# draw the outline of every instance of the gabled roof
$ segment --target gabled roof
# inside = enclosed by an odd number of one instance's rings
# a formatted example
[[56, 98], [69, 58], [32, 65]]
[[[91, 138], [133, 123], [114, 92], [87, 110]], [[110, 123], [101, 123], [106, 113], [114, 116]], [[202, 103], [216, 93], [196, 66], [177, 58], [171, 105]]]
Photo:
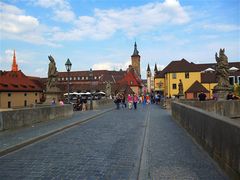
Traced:
[[122, 85], [125, 84], [129, 85], [130, 86], [143, 86], [142, 82], [138, 75], [136, 73], [134, 69], [135, 68], [129, 67], [127, 71], [127, 72], [122, 79], [117, 82]]
[[41, 92], [42, 90], [42, 88], [27, 77], [24, 73], [19, 70], [20, 71], [5, 71], [1, 73], [0, 78], [0, 91], [14, 91], [23, 92], [21, 91], [28, 92]]
[[183, 59], [181, 60], [173, 61], [168, 64], [163, 70], [164, 73], [182, 72], [198, 72], [199, 70], [199, 69], [198, 65], [194, 64], [193, 62], [189, 63], [187, 60]]
[[195, 81], [187, 90], [187, 91], [184, 92], [187, 93], [195, 93], [203, 91], [205, 93], [209, 93], [209, 92], [199, 81]]

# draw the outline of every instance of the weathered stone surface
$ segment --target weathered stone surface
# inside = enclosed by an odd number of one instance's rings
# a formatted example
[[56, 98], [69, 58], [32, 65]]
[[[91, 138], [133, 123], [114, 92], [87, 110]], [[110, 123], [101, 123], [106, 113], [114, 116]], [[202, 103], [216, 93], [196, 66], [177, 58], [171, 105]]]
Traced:
[[207, 111], [216, 113], [217, 114], [231, 118], [240, 118], [240, 101], [236, 100], [225, 100], [221, 101], [200, 101], [181, 101], [182, 103], [187, 104], [191, 106], [197, 107]]
[[240, 147], [239, 149], [240, 141], [240, 123], [233, 120], [229, 118], [217, 115], [214, 113], [210, 113], [201, 109], [177, 102], [172, 102], [172, 114], [175, 119], [190, 133], [219, 164], [233, 179], [240, 179]]
[[6, 111], [0, 112], [2, 117], [1, 130], [13, 129], [28, 125], [29, 125], [43, 121], [46, 121], [54, 119], [58, 119], [68, 117], [72, 115], [73, 113], [73, 109], [72, 105], [66, 105], [62, 106], [51, 106], [39, 107], [22, 109]]

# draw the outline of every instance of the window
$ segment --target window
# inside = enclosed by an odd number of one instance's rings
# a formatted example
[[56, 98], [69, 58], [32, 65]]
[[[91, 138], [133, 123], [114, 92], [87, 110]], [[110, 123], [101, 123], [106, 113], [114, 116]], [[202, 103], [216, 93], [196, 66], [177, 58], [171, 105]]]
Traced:
[[131, 80], [130, 82], [131, 86], [133, 83]]
[[64, 81], [64, 77], [62, 77], [62, 81]]
[[27, 93], [24, 93], [24, 96], [27, 96]]
[[97, 78], [95, 75], [94, 79], [96, 80]]
[[88, 77], [86, 77], [86, 80], [88, 80]]
[[74, 77], [73, 80], [76, 80], [76, 77]]
[[84, 80], [84, 77], [82, 77], [82, 80]]
[[229, 81], [230, 85], [234, 85], [235, 80], [235, 76], [229, 76]]
[[27, 101], [25, 99], [24, 104], [25, 108], [27, 105]]
[[177, 77], [176, 73], [172, 73], [172, 79], [176, 79]]
[[177, 85], [176, 84], [172, 84], [172, 89], [177, 89]]
[[58, 81], [61, 81], [61, 78], [58, 78]]
[[12, 96], [11, 95], [11, 93], [8, 93], [8, 97]]
[[35, 103], [37, 103], [37, 99], [35, 99]]
[[240, 76], [237, 77], [238, 83], [240, 86]]
[[68, 77], [66, 77], [66, 80], [68, 80]]
[[185, 78], [188, 79], [189, 79], [189, 72], [185, 72]]
[[78, 77], [78, 81], [79, 80], [82, 78]]
[[39, 93], [35, 93], [35, 96], [39, 95], [37, 94]]
[[72, 77], [70, 77], [70, 80], [72, 80]]
[[11, 101], [8, 101], [8, 108], [11, 108]]

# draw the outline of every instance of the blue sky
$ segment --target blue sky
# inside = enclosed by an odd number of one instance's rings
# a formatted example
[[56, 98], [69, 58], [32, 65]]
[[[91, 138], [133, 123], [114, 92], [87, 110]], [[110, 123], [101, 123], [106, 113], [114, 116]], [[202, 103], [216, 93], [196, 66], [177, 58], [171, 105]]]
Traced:
[[240, 0], [163, 0], [159, 1], [143, 0], [0, 0], [0, 70], [10, 70], [12, 61], [13, 49], [16, 49], [17, 62], [20, 68], [26, 75], [46, 77], [49, 61], [47, 56], [51, 54], [55, 59], [57, 65], [58, 71], [65, 71], [65, 63], [68, 57], [73, 64], [72, 70], [106, 69], [113, 70], [125, 69], [130, 63], [134, 42], [136, 40], [141, 58], [141, 66], [142, 76], [145, 77], [148, 62], [153, 69], [155, 62], [160, 69], [164, 67], [173, 60], [178, 60], [184, 58], [191, 62], [200, 63], [211, 63], [215, 62], [215, 52], [219, 52], [219, 48], [225, 48], [229, 61], [240, 61]]

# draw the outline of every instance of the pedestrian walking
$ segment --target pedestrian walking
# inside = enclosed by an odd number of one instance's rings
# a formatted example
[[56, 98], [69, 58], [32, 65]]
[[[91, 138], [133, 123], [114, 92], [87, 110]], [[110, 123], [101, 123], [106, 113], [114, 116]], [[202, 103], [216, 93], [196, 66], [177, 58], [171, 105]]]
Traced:
[[139, 99], [138, 98], [137, 94], [134, 94], [133, 101], [135, 111], [137, 108], [137, 104]]
[[126, 95], [122, 94], [121, 102], [122, 104], [122, 108], [126, 108], [125, 96]]
[[119, 109], [120, 107], [121, 99], [120, 94], [117, 94], [115, 98], [114, 102], [116, 105], [116, 109]]
[[131, 109], [132, 109], [133, 98], [129, 93], [128, 98], [128, 108]]
[[144, 108], [146, 104], [146, 96], [144, 95], [142, 95], [142, 107]]

